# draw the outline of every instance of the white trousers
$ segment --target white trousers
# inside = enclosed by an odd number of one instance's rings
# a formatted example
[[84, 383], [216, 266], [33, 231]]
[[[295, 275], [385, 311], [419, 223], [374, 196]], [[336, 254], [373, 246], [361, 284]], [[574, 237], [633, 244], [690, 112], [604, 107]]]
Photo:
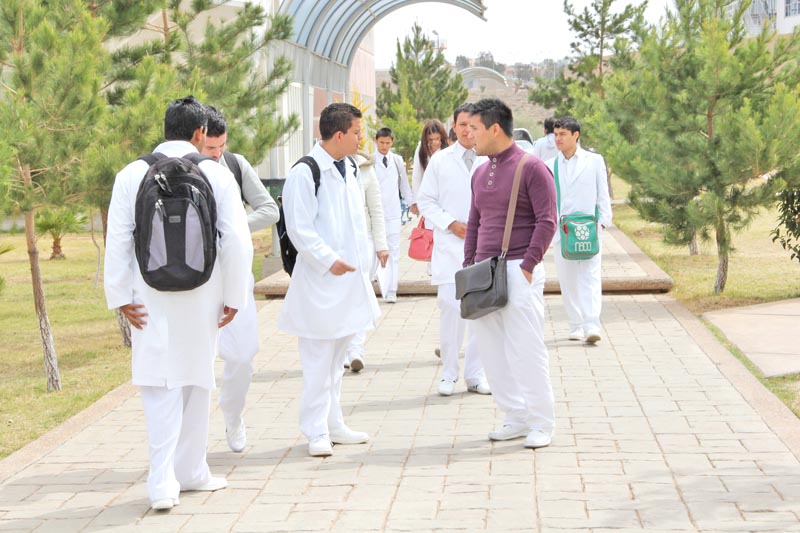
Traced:
[[442, 379], [457, 381], [459, 376], [459, 354], [463, 343], [465, 331], [468, 331], [467, 343], [465, 349], [464, 374], [465, 382], [471, 384], [485, 380], [485, 373], [479, 356], [475, 347], [473, 328], [467, 328], [467, 321], [461, 318], [460, 309], [460, 301], [455, 298], [455, 283], [438, 285], [437, 296], [437, 301], [440, 312], [440, 353], [443, 366]]
[[300, 430], [310, 440], [323, 435], [328, 435], [332, 429], [338, 429], [345, 425], [340, 403], [342, 377], [344, 372], [344, 364], [348, 347], [352, 339], [351, 335], [339, 339], [327, 340], [299, 338], [298, 346], [303, 375], [303, 385], [300, 409]]
[[231, 428], [237, 427], [245, 405], [246, 398], [252, 379], [254, 369], [253, 360], [259, 349], [258, 335], [257, 312], [253, 293], [254, 281], [251, 273], [247, 307], [238, 311], [234, 319], [220, 330], [219, 343], [219, 353], [224, 362], [224, 368], [219, 399], [219, 405], [224, 416], [226, 427]]
[[385, 267], [379, 267], [381, 277], [383, 282], [381, 285], [382, 296], [385, 297], [388, 292], [392, 291], [396, 292], [398, 287], [399, 278], [400, 246], [400, 234], [399, 221], [396, 231], [390, 232], [390, 225], [393, 230], [394, 221], [387, 221], [387, 240], [389, 256]]
[[149, 447], [150, 467], [147, 483], [148, 496], [151, 502], [168, 498], [177, 499], [181, 488], [205, 484], [210, 478], [210, 473], [206, 458], [208, 435], [210, 400], [210, 391], [201, 387], [187, 386], [170, 389], [163, 387], [141, 386], [141, 394], [144, 410]]
[[581, 327], [585, 330], [587, 329], [600, 328], [600, 320], [602, 300], [601, 263], [601, 253], [588, 260], [567, 260], [562, 257], [560, 246], [554, 246], [555, 250], [554, 254], [558, 278], [563, 302], [571, 330]]
[[354, 358], [364, 359], [365, 349], [365, 343], [368, 331], [369, 330], [364, 330], [353, 335], [350, 343], [347, 349], [346, 360], [347, 363], [351, 362]]
[[532, 283], [528, 283], [520, 268], [521, 260], [510, 260], [507, 267], [509, 300], [505, 307], [473, 321], [476, 348], [480, 354], [493, 397], [498, 407], [505, 415], [504, 424], [521, 425], [551, 433], [555, 425], [554, 400], [549, 371], [548, 353], [544, 340], [544, 306], [543, 291], [545, 276], [544, 266], [540, 263], [534, 270]]

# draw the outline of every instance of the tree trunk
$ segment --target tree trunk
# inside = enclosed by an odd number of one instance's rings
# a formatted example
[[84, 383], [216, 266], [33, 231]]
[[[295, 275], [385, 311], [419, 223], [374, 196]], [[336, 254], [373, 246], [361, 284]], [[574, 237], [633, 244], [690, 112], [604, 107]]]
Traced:
[[97, 242], [95, 232], [93, 213], [90, 208], [89, 214], [90, 226], [90, 232], [93, 244], [96, 248], [97, 255], [96, 264], [96, 269], [93, 283], [93, 287], [97, 289], [99, 281], [99, 276], [101, 265], [102, 256], [102, 252], [101, 248]]
[[52, 252], [49, 260], [60, 260], [66, 258], [63, 251], [61, 244], [61, 237], [54, 237], [52, 245]]
[[727, 282], [729, 255], [729, 235], [726, 228], [717, 226], [716, 235], [718, 254], [718, 265], [717, 276], [714, 287], [714, 294], [721, 294], [724, 290]]
[[694, 256], [699, 254], [699, 247], [696, 233], [694, 233], [689, 243], [689, 250], [690, 256]]
[[130, 325], [126, 317], [122, 313], [119, 309], [115, 310], [118, 324], [122, 338], [123, 346], [130, 348], [132, 345], [131, 338]]
[[[130, 324], [123, 314], [117, 309], [115, 311], [120, 332], [122, 339], [123, 346], [129, 348], [132, 346], [131, 337]], [[102, 225], [104, 246], [105, 246], [107, 234], [108, 210], [107, 208], [100, 208], [100, 214]], [[100, 263], [100, 252], [98, 246], [98, 265], [97, 270], [99, 273]]]
[[[30, 266], [35, 308], [39, 326], [48, 391], [61, 390], [61, 383], [51, 326], [48, 317], [42, 279], [39, 264], [39, 254], [36, 244], [34, 221], [34, 210], [25, 211], [25, 233]], [[28, 190], [32, 185], [32, 179], [29, 165], [23, 165], [21, 169], [25, 186]]]

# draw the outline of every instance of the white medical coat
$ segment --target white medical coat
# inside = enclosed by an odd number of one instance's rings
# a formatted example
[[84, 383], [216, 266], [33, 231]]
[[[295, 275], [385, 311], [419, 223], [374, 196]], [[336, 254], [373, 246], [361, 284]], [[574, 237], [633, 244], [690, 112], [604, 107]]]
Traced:
[[[563, 154], [559, 153], [557, 157], [546, 161], [547, 166], [553, 171], [556, 158], [559, 162], [560, 207], [559, 216], [577, 213], [594, 214], [597, 207], [599, 223], [607, 228], [612, 222], [612, 213], [609, 194], [605, 161], [601, 155], [578, 147], [575, 153], [566, 165], [574, 165], [565, 173], [565, 160]], [[560, 243], [560, 231], [556, 231], [553, 242]]]
[[[283, 205], [289, 237], [298, 251], [298, 256], [278, 321], [278, 328], [289, 334], [305, 338], [331, 340], [348, 336], [374, 327], [380, 312], [369, 277], [372, 261], [369, 250], [364, 209], [364, 195], [351, 161], [345, 157], [346, 179], [336, 169], [333, 158], [318, 143], [310, 153], [320, 167], [320, 187], [315, 196], [312, 172], [306, 164], [295, 165], [288, 176], [283, 191]], [[339, 276], [333, 275], [329, 270], [338, 257], [357, 269]]]
[[388, 164], [385, 168], [382, 162], [384, 156], [377, 150], [374, 154], [375, 160], [374, 169], [381, 191], [381, 200], [383, 207], [387, 234], [398, 233], [400, 229], [401, 208], [399, 196], [402, 195], [409, 207], [414, 203], [414, 196], [408, 181], [405, 165], [401, 156], [391, 151], [386, 155]]
[[[134, 385], [167, 387], [196, 386], [211, 389], [215, 387], [213, 366], [219, 330], [217, 325], [222, 315], [224, 305], [242, 310], [247, 302], [253, 251], [246, 215], [235, 179], [229, 171], [212, 160], [200, 162], [200, 167], [210, 182], [217, 206], [218, 250], [217, 259], [210, 279], [200, 287], [188, 291], [164, 292], [153, 289], [144, 282], [134, 253], [135, 203], [140, 183], [148, 168], [147, 162], [136, 160], [117, 174], [108, 213], [107, 236], [104, 272], [104, 285], [108, 307], [113, 309], [132, 303], [143, 304], [147, 316], [142, 330], [132, 328], [132, 381]], [[179, 157], [198, 150], [190, 143], [185, 141], [167, 141], [153, 150], [171, 157]]]
[[489, 159], [484, 156], [475, 157], [471, 170], [467, 168], [463, 160], [465, 148], [458, 142], [433, 154], [424, 174], [417, 201], [418, 206], [427, 223], [432, 224], [434, 229], [434, 243], [431, 262], [431, 284], [436, 285], [455, 283], [455, 272], [461, 269], [464, 258], [464, 240], [458, 237], [449, 230], [448, 226], [455, 221], [467, 223], [471, 204], [471, 179], [473, 170]]

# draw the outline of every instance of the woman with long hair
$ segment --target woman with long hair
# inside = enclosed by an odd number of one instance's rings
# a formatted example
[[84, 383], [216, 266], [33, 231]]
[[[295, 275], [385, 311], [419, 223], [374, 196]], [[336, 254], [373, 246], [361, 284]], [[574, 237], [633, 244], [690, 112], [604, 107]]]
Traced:
[[449, 146], [449, 140], [448, 133], [442, 122], [436, 119], [431, 119], [426, 121], [423, 127], [420, 142], [415, 153], [412, 175], [412, 190], [415, 197], [420, 187], [425, 169], [426, 169], [432, 155], [438, 150]]

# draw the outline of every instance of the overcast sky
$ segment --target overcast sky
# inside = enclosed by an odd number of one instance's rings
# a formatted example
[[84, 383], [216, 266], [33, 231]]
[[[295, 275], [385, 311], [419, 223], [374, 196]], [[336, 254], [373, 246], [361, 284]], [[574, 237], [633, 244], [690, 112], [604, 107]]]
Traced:
[[[570, 54], [569, 44], [572, 40], [561, 0], [484, 0], [486, 22], [463, 9], [443, 3], [424, 2], [398, 9], [377, 23], [375, 27], [375, 37], [376, 69], [388, 69], [394, 61], [397, 39], [403, 40], [416, 21], [431, 38], [436, 39], [435, 30], [446, 45], [445, 56], [452, 63], [458, 54], [473, 58], [483, 51], [490, 51], [496, 61], [507, 64], [519, 62], [537, 62], [547, 58], [559, 59]], [[672, 5], [671, 0], [650, 0], [646, 14], [649, 22], [657, 22], [663, 15], [668, 5]], [[572, 0], [577, 12], [590, 4], [592, 0]], [[616, 3], [622, 8], [627, 3], [640, 3], [635, 0], [620, 0]]]

